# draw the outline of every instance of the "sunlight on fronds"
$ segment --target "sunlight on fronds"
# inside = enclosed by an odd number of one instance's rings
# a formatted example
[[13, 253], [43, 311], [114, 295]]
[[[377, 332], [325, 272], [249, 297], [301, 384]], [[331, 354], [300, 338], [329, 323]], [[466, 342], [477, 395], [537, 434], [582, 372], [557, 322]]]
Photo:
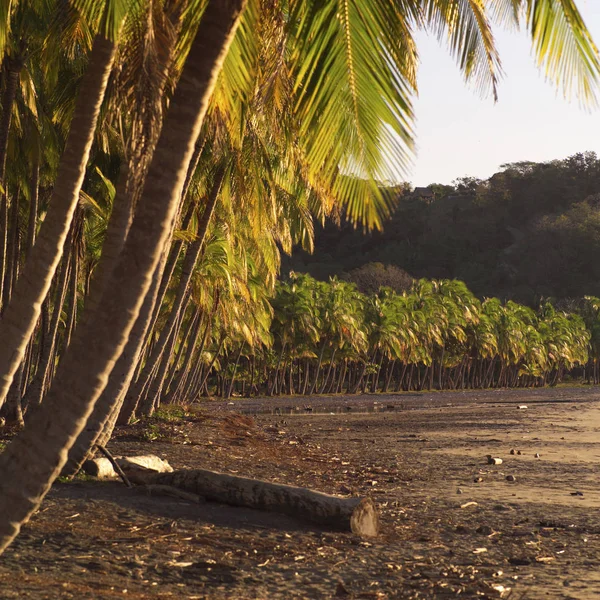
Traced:
[[538, 64], [548, 79], [555, 83], [569, 97], [575, 95], [584, 105], [595, 106], [598, 102], [598, 86], [600, 82], [600, 61], [597, 48], [573, 0], [526, 0], [525, 6], [527, 26], [531, 35]]

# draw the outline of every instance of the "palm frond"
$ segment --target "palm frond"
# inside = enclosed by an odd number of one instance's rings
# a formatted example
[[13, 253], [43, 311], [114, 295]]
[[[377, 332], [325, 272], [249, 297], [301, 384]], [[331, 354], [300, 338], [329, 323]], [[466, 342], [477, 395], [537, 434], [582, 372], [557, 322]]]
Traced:
[[[370, 193], [361, 200], [370, 207], [360, 211], [355, 179], [364, 178], [371, 181], [394, 180], [407, 171], [413, 145], [412, 98], [416, 89], [415, 77], [417, 58], [413, 37], [414, 10], [399, 9], [395, 3], [372, 0], [329, 0], [325, 2], [292, 2], [289, 23], [289, 40], [296, 98], [295, 112], [299, 122], [299, 142], [305, 154], [310, 176], [316, 187], [333, 181], [335, 194], [339, 202], [346, 207], [348, 217], [356, 223], [368, 218], [366, 225], [378, 227], [389, 209], [377, 193]], [[361, 187], [364, 192], [376, 191], [374, 185]]]
[[574, 95], [583, 103], [589, 105], [596, 105], [598, 100], [598, 85], [600, 81], [600, 61], [597, 48], [573, 0], [526, 0], [525, 6], [527, 26], [531, 35], [538, 64], [548, 78], [563, 90], [567, 97]]

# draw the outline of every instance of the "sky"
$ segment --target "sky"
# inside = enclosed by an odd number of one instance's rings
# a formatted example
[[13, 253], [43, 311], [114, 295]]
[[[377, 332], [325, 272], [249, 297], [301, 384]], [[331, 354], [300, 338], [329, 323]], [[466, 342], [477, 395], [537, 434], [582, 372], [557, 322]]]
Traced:
[[[538, 162], [564, 158], [578, 152], [590, 150], [600, 153], [600, 108], [592, 112], [581, 109], [576, 99], [569, 101], [536, 69], [529, 39], [525, 33], [511, 32], [496, 29], [495, 33], [504, 72], [499, 88], [499, 100], [496, 104], [491, 97], [482, 99], [474, 89], [469, 89], [448, 52], [436, 39], [424, 33], [418, 33], [418, 44], [421, 60], [419, 75], [419, 97], [415, 102], [417, 155], [406, 179], [418, 187], [432, 183], [450, 183], [458, 177], [467, 176], [486, 178], [498, 171], [501, 164], [526, 160]], [[577, 0], [577, 4], [596, 43], [600, 46], [600, 0]]]

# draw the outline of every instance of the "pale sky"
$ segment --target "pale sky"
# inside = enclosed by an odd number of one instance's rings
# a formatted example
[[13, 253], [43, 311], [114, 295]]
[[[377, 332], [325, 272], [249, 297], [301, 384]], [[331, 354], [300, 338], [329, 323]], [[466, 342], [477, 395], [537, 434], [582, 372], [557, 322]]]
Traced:
[[[431, 183], [449, 183], [460, 176], [490, 177], [504, 163], [524, 160], [541, 161], [564, 158], [580, 151], [593, 150], [600, 154], [600, 109], [585, 113], [576, 100], [568, 101], [540, 73], [535, 66], [527, 34], [496, 30], [497, 42], [505, 74], [499, 86], [499, 100], [495, 105], [492, 98], [481, 99], [475, 91], [466, 87], [458, 69], [445, 48], [441, 47], [437, 40], [424, 34], [417, 35], [422, 65], [419, 74], [419, 98], [415, 101], [417, 153], [412, 170], [406, 178], [415, 185], [425, 186]], [[596, 43], [600, 46], [600, 0], [577, 0], [577, 4]]]

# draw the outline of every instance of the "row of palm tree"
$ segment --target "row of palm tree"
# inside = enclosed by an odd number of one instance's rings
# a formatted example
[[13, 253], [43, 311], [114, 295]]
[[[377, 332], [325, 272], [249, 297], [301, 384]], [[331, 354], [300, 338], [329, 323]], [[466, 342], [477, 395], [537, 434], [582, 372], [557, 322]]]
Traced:
[[[288, 281], [278, 282], [271, 303], [272, 319], [267, 342], [262, 339], [246, 339], [232, 330], [224, 345], [220, 336], [200, 349], [195, 360], [181, 359], [183, 346], [189, 338], [182, 337], [180, 352], [172, 361], [171, 388], [166, 387], [163, 401], [190, 401], [201, 395], [276, 395], [404, 391], [431, 389], [463, 389], [555, 385], [576, 368], [594, 367], [600, 358], [594, 332], [599, 324], [598, 311], [588, 316], [560, 311], [546, 301], [537, 311], [510, 301], [503, 303], [496, 299], [478, 300], [460, 281], [416, 281], [410, 292], [396, 293], [387, 287], [372, 295], [361, 294], [354, 285], [334, 278], [328, 282], [317, 281], [308, 275], [292, 273]], [[192, 369], [204, 374], [195, 384], [182, 389], [178, 381], [187, 380]], [[593, 300], [585, 299], [588, 312]]]
[[[277, 274], [280, 249], [289, 251], [295, 242], [311, 247], [312, 220], [343, 214], [357, 225], [380, 226], [390, 209], [390, 199], [379, 192], [378, 180], [395, 177], [406, 166], [412, 147], [412, 96], [416, 90], [415, 31], [425, 27], [447, 42], [467, 79], [495, 94], [500, 67], [489, 19], [508, 25], [526, 24], [540, 65], [567, 92], [575, 82], [578, 95], [586, 103], [594, 100], [600, 69], [598, 53], [572, 0], [507, 0], [463, 3], [455, 0], [423, 0], [401, 4], [384, 0], [37, 0], [0, 2], [0, 51], [2, 59], [0, 130], [0, 403], [10, 419], [25, 426], [0, 456], [0, 553], [10, 544], [67, 463], [72, 467], [110, 434], [115, 420], [153, 411], [165, 393], [174, 399], [206, 386], [225, 356], [233, 372], [220, 387], [231, 395], [248, 347], [269, 346], [270, 296]], [[355, 333], [331, 325], [319, 347], [320, 360], [312, 384], [321, 386], [325, 371], [333, 373], [331, 348]], [[331, 300], [332, 322], [341, 317], [339, 300]], [[270, 384], [273, 394], [282, 387], [280, 375]]]

